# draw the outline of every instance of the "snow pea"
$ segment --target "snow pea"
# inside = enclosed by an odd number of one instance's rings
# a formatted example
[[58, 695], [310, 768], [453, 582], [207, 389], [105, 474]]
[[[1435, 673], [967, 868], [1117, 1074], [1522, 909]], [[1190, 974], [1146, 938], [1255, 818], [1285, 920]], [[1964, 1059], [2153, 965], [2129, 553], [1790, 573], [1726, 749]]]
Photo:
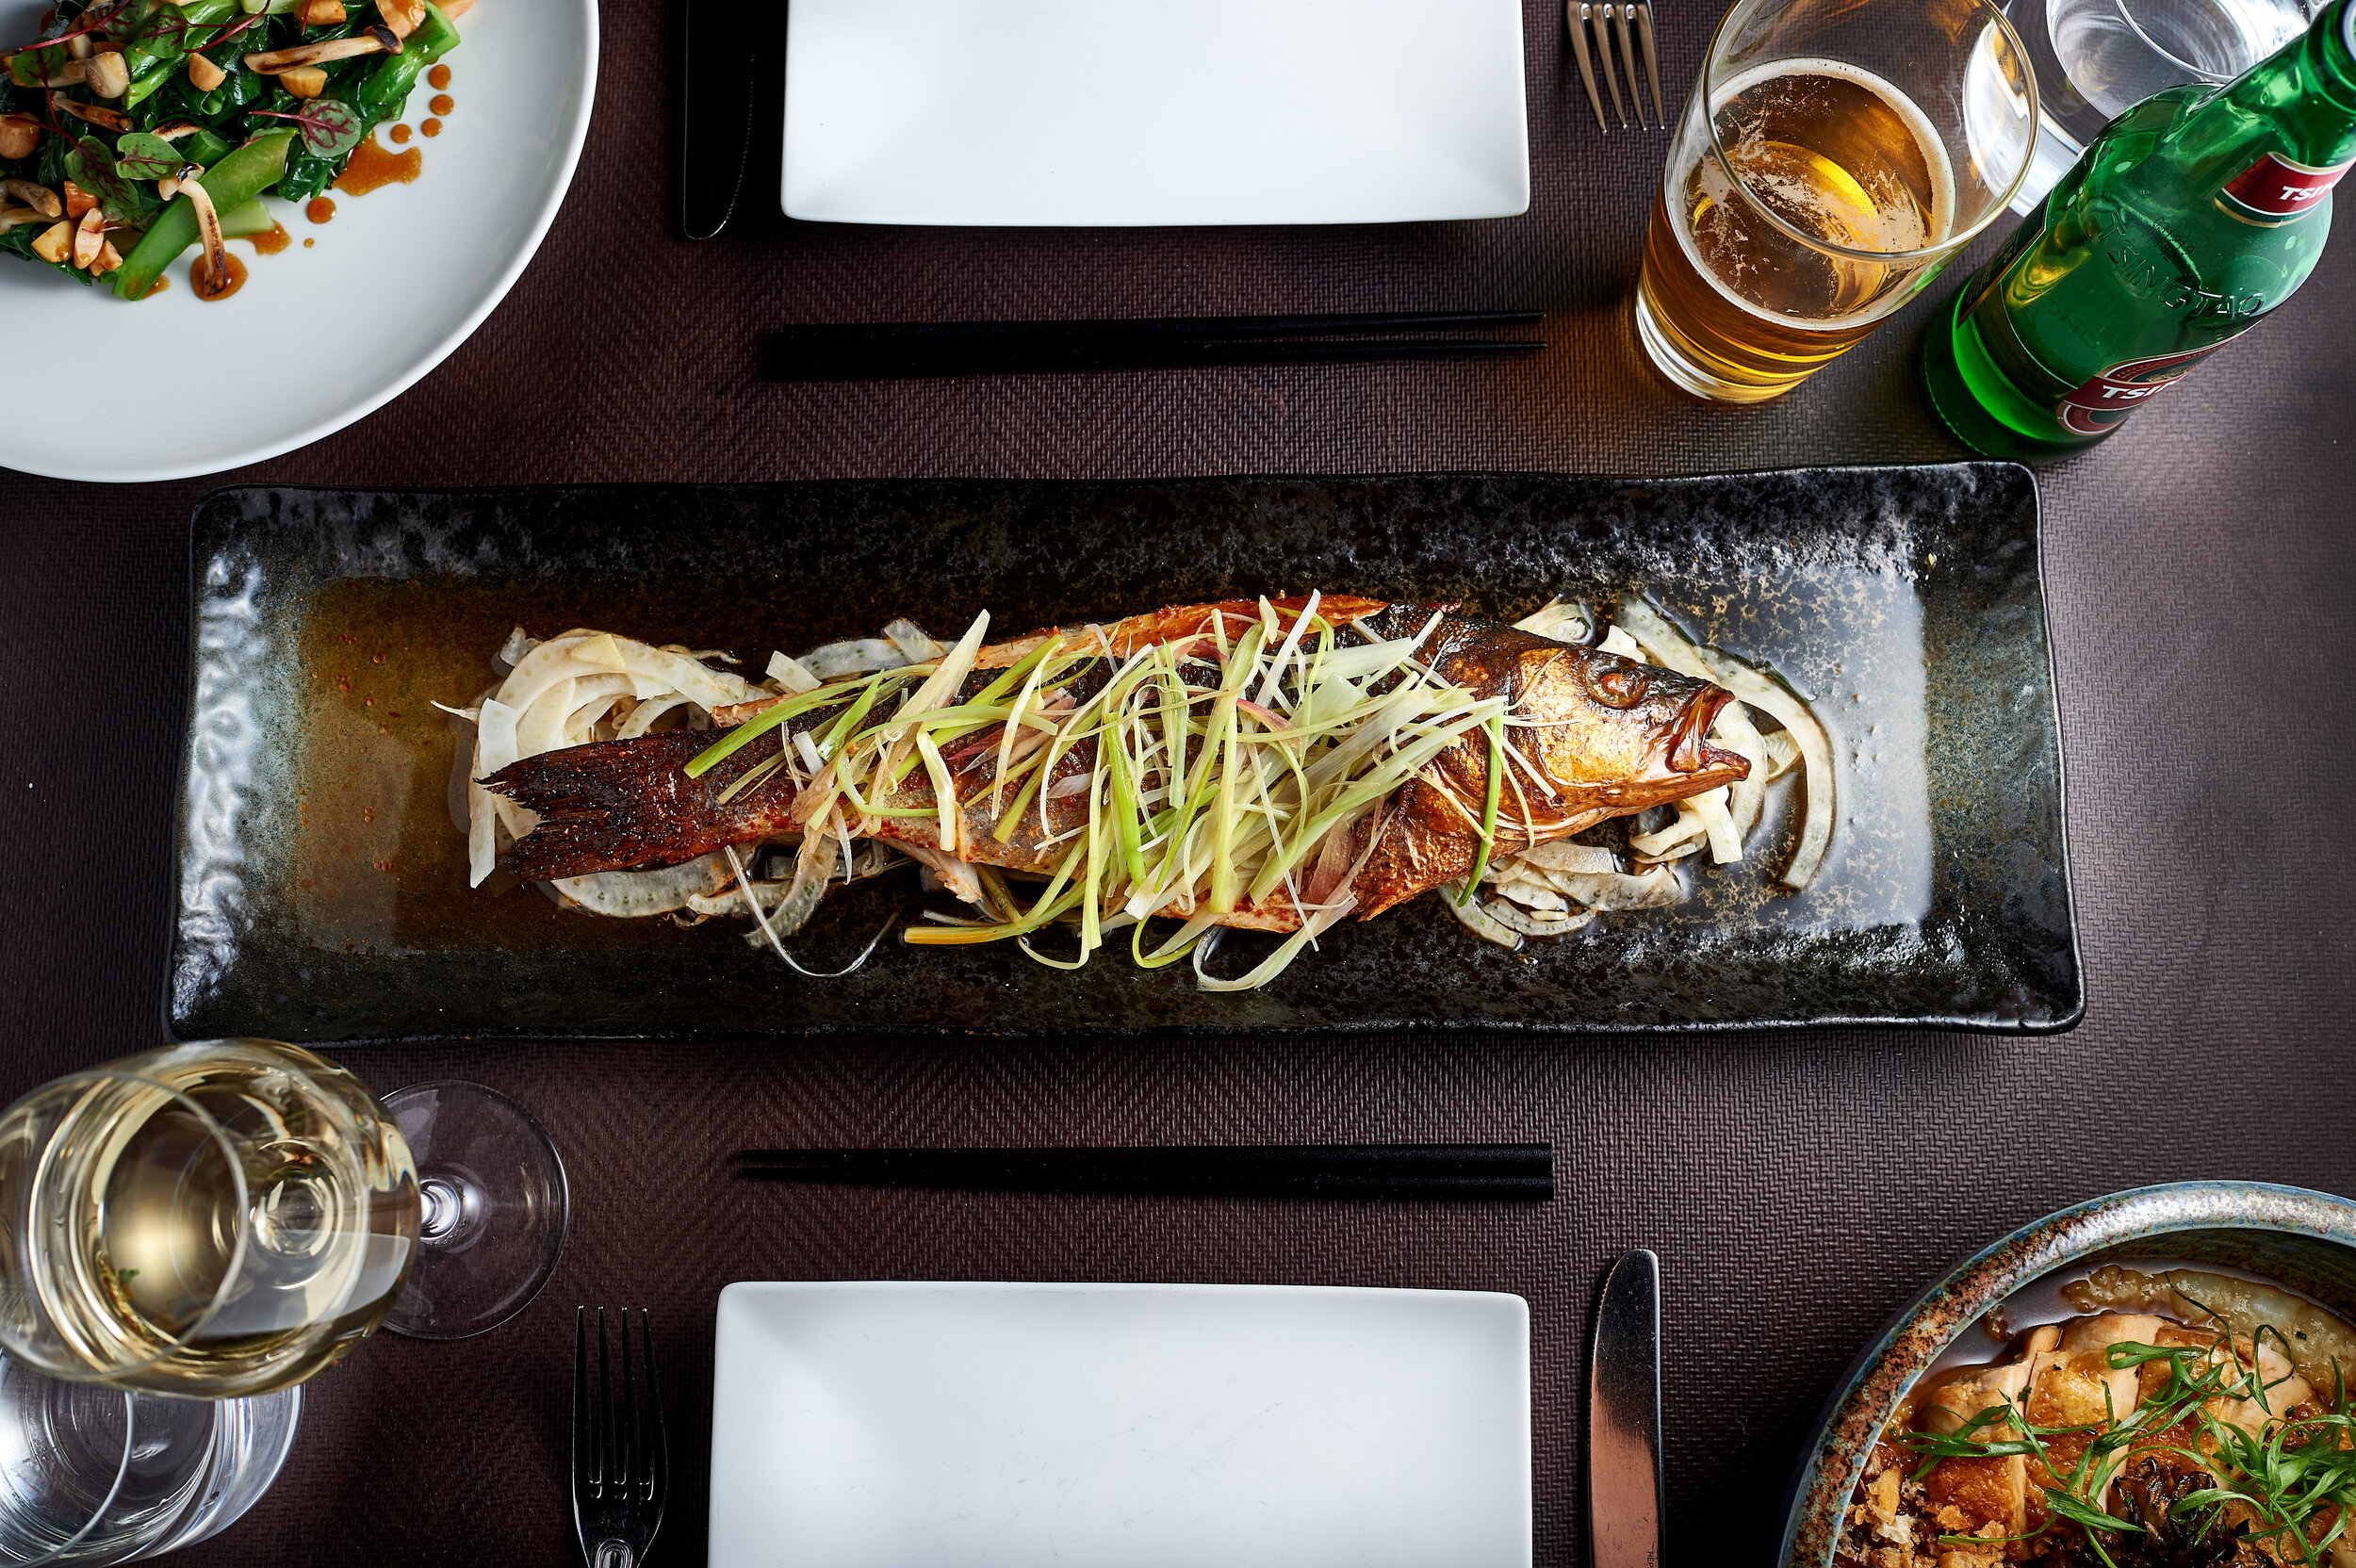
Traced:
[[174, 145], [187, 161], [210, 169], [233, 150], [230, 144], [210, 130], [200, 128], [178, 140]]
[[277, 226], [277, 219], [258, 198], [234, 208], [222, 210], [218, 216], [224, 237], [247, 237], [267, 233]]
[[[226, 155], [201, 176], [199, 182], [219, 210], [225, 212], [254, 200], [281, 176], [297, 133], [290, 130], [264, 133]], [[116, 276], [115, 292], [125, 300], [141, 301], [167, 266], [200, 238], [193, 205], [186, 195], [177, 196], [148, 230]]]
[[461, 41], [451, 20], [431, 0], [425, 0], [426, 20], [409, 35], [401, 54], [385, 57], [361, 85], [351, 100], [369, 123], [399, 116], [419, 76]]

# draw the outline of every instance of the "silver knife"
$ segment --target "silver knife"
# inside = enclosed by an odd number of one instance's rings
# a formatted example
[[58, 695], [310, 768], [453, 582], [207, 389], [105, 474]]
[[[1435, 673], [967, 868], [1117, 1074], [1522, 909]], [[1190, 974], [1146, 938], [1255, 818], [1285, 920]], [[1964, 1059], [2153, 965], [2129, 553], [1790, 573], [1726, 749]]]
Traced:
[[781, 8], [735, 0], [684, 0], [679, 131], [679, 211], [682, 233], [692, 241], [713, 237], [728, 223], [738, 203], [749, 159], [752, 114], [763, 38], [770, 27], [781, 28]]
[[1660, 1259], [1651, 1251], [1639, 1249], [1624, 1254], [1608, 1273], [1595, 1314], [1591, 1352], [1588, 1417], [1588, 1507], [1594, 1568], [1659, 1568], [1661, 1557], [1662, 1488], [1660, 1361]]

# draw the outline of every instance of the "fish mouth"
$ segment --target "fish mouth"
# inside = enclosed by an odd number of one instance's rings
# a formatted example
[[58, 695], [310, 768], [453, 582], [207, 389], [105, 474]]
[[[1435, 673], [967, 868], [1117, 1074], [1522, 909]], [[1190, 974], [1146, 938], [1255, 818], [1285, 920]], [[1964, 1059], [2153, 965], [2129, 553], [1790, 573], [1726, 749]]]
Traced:
[[1693, 696], [1679, 716], [1667, 760], [1670, 770], [1686, 776], [1701, 772], [1710, 766], [1712, 750], [1706, 738], [1722, 708], [1732, 699], [1732, 693], [1711, 685]]

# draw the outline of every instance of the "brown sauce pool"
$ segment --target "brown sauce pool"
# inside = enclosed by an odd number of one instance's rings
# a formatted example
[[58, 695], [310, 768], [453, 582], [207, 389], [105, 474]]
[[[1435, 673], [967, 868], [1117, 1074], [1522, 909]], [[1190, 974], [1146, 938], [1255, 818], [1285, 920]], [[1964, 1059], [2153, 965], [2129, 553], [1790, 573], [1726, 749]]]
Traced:
[[280, 253], [290, 248], [293, 238], [282, 224], [273, 224], [271, 229], [263, 233], [246, 237], [253, 244], [257, 254], [271, 255]]
[[206, 256], [199, 254], [191, 265], [190, 284], [198, 298], [209, 302], [224, 300], [236, 294], [248, 280], [249, 272], [244, 263], [233, 253], [224, 251], [222, 257], [222, 277], [215, 280]]
[[411, 184], [420, 176], [422, 162], [421, 151], [414, 149], [399, 154], [387, 152], [370, 137], [360, 141], [343, 173], [333, 183], [336, 188], [355, 197], [367, 195], [392, 183]]
[[430, 69], [427, 74], [428, 84], [438, 91], [448, 88], [451, 79], [451, 69], [447, 63], [437, 63]]
[[443, 127], [440, 119], [429, 118], [422, 122], [421, 129], [423, 134], [428, 138], [438, 137]]
[[[322, 195], [312, 198], [307, 204], [305, 209], [306, 220], [315, 224], [324, 224], [335, 217], [336, 209], [333, 200]], [[312, 242], [306, 240], [306, 245]]]
[[454, 101], [449, 94], [437, 94], [429, 102], [429, 108], [434, 116], [447, 116], [451, 113], [454, 107]]
[[389, 136], [396, 144], [405, 144], [411, 139], [413, 133], [410, 127], [404, 123], [396, 123], [390, 129]]

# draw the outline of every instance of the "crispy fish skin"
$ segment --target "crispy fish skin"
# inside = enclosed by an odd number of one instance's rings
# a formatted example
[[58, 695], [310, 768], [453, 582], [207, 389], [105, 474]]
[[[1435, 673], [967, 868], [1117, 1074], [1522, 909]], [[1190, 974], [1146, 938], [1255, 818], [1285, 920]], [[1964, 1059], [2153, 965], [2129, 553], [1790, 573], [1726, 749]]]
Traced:
[[[1506, 695], [1513, 721], [1506, 735], [1529, 767], [1509, 759], [1500, 794], [1497, 849], [1506, 852], [1569, 836], [1607, 819], [1695, 794], [1747, 776], [1745, 760], [1705, 740], [1730, 694], [1708, 682], [1433, 607], [1325, 597], [1319, 612], [1378, 639], [1414, 635], [1440, 614], [1424, 654], [1441, 678], [1484, 696]], [[679, 863], [725, 846], [771, 840], [794, 831], [792, 791], [777, 784], [722, 802], [730, 783], [774, 754], [763, 740], [691, 780], [683, 768], [714, 740], [712, 731], [677, 731], [557, 750], [523, 760], [481, 782], [538, 814], [541, 823], [510, 852], [513, 870], [527, 881]], [[1487, 790], [1489, 738], [1476, 729], [1401, 789], [1352, 885], [1364, 919], [1469, 873], [1478, 858], [1480, 820]], [[1084, 819], [1086, 801], [1041, 791], [1036, 803], [1003, 843], [995, 836], [1011, 795], [993, 803], [988, 772], [971, 767], [957, 775], [959, 843], [942, 846], [935, 816], [884, 818], [876, 837], [947, 851], [972, 862], [1039, 873], [1054, 869], [1050, 841]], [[1256, 602], [1175, 606], [1103, 627], [1058, 629], [1075, 652], [1098, 639], [1115, 659], [1153, 643], [1187, 642], [1207, 634], [1219, 615], [1256, 623]], [[1044, 631], [984, 649], [960, 695], [967, 698], [1055, 631]], [[1292, 930], [1300, 919], [1280, 891], [1268, 906], [1239, 908], [1226, 923]], [[887, 804], [929, 807], [932, 788], [920, 771]], [[1057, 763], [1056, 778], [1092, 769], [1094, 742], [1082, 743]], [[1081, 701], [1107, 678], [1101, 664], [1074, 683]], [[826, 710], [792, 720], [780, 737], [833, 720]], [[769, 705], [762, 701], [714, 716], [737, 722]], [[1302, 599], [1275, 600], [1280, 614], [1297, 613]]]

